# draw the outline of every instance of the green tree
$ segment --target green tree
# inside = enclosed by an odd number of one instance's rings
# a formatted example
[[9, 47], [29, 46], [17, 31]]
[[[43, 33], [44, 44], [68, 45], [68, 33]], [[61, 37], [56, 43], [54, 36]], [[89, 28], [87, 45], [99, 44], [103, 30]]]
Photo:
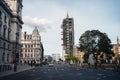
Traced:
[[81, 37], [79, 39], [79, 50], [83, 51], [83, 53], [84, 51], [86, 55], [90, 55], [88, 54], [93, 53], [95, 57], [95, 58], [97, 62], [97, 56], [102, 52], [106, 53], [109, 57], [110, 54], [113, 54], [111, 50], [112, 47], [111, 42], [111, 41], [108, 37], [106, 33], [103, 33], [98, 30], [90, 30], [92, 31], [89, 30], [87, 31], [81, 35]]
[[78, 60], [79, 59], [74, 56], [67, 56], [65, 57], [66, 61], [70, 62], [71, 60], [76, 63]]

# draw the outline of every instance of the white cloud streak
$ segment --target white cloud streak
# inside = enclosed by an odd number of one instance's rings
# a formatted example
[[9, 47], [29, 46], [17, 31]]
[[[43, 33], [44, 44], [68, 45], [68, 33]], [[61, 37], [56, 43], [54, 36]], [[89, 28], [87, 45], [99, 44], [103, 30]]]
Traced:
[[37, 26], [39, 28], [40, 32], [46, 32], [48, 28], [49, 29], [52, 27], [50, 26], [51, 22], [47, 19], [45, 18], [38, 19], [40, 18], [33, 18], [29, 16], [23, 16], [24, 25], [26, 25], [30, 27], [34, 27]]

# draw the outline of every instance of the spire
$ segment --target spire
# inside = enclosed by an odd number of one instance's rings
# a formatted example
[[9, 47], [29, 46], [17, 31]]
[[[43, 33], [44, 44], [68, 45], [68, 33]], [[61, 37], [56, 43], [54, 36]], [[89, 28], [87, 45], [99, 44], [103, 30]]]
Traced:
[[69, 15], [67, 11], [67, 15], [66, 18], [69, 18]]
[[117, 35], [117, 44], [119, 44], [119, 37]]

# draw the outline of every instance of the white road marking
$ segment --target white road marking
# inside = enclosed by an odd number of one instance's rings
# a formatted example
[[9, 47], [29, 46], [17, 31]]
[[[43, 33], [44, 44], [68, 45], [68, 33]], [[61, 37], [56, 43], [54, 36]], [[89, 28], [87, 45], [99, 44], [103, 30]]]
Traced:
[[100, 80], [102, 78], [97, 77], [99, 78], [96, 78], [96, 80]]
[[101, 73], [97, 74], [98, 76], [102, 76], [104, 74], [99, 74]]

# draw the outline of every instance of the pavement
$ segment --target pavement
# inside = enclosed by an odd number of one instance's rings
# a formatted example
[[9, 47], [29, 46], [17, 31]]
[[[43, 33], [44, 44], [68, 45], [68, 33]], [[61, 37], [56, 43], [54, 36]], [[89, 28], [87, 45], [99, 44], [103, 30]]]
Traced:
[[19, 65], [18, 64], [17, 70], [15, 73], [12, 67], [12, 70], [7, 71], [3, 72], [0, 72], [0, 77], [3, 77], [14, 74], [24, 71], [35, 68], [34, 66], [32, 67], [26, 64], [24, 65], [25, 64]]

